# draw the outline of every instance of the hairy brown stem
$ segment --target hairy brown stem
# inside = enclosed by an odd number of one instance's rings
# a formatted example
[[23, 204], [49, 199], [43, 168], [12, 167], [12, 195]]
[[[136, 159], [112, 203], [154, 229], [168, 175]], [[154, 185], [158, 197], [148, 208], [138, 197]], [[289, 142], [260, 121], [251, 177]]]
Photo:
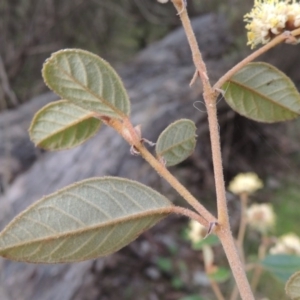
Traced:
[[181, 19], [192, 53], [193, 60], [202, 81], [204, 93], [203, 94], [207, 109], [208, 119], [209, 124], [212, 149], [212, 154], [217, 198], [218, 220], [218, 225], [216, 228], [216, 233], [219, 237], [227, 257], [242, 298], [244, 300], [255, 300], [252, 292], [242, 263], [237, 251], [235, 244], [230, 228], [226, 197], [225, 183], [224, 180], [221, 154], [219, 128], [217, 117], [216, 98], [217, 94], [211, 86], [208, 79], [206, 68], [204, 63], [186, 10], [182, 6], [182, 0], [172, 0], [173, 3]]
[[[220, 90], [223, 84], [230, 79], [233, 75], [250, 62], [257, 58], [259, 56], [266, 52], [277, 45], [287, 40], [289, 38], [288, 37], [285, 32], [272, 40], [268, 43], [257, 50], [240, 62], [231, 69], [217, 81], [213, 87], [216, 90]], [[299, 28], [289, 33], [291, 34], [290, 35], [295, 37], [300, 35], [300, 30]]]
[[179, 214], [189, 217], [189, 218], [197, 221], [206, 227], [210, 226], [209, 225], [209, 223], [201, 216], [193, 211], [183, 207], [177, 206], [175, 206], [171, 208], [170, 212], [172, 213]]
[[123, 122], [117, 119], [110, 119], [105, 121], [105, 123], [116, 130], [130, 145], [135, 147], [136, 151], [149, 163], [156, 172], [160, 175], [182, 196], [203, 218], [198, 219], [201, 224], [205, 226], [212, 222], [217, 222], [216, 218], [189, 192], [167, 169], [162, 163], [151, 154], [143, 144], [139, 136], [135, 131], [132, 125], [128, 119], [123, 120]]

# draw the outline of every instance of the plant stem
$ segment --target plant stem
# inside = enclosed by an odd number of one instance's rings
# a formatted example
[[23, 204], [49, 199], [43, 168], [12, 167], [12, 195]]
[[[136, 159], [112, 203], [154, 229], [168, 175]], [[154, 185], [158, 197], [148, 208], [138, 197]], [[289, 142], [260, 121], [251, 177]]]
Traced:
[[[287, 40], [287, 34], [283, 33], [272, 40], [268, 43], [257, 50], [251, 54], [243, 60], [237, 64], [218, 80], [213, 87], [216, 90], [221, 89], [222, 85], [227, 81], [237, 72], [246, 65], [250, 62], [257, 58], [259, 56], [266, 52], [277, 45]], [[299, 35], [300, 34], [300, 30], [299, 28], [289, 33], [294, 37]]]
[[214, 281], [216, 280], [210, 279], [209, 279], [211, 287], [215, 294], [217, 299], [220, 300], [225, 300], [225, 299], [220, 289], [218, 284]]
[[170, 211], [171, 213], [180, 214], [189, 217], [189, 218], [197, 221], [206, 227], [210, 226], [209, 225], [209, 224], [206, 219], [205, 219], [201, 216], [193, 211], [183, 207], [177, 206], [173, 206]]
[[203, 245], [202, 252], [204, 263], [205, 271], [210, 283], [212, 289], [217, 299], [218, 300], [225, 300], [224, 296], [223, 295], [217, 282], [213, 279], [211, 275], [216, 271], [216, 267], [213, 262], [214, 260], [214, 256], [213, 251], [211, 246], [207, 245]]
[[182, 0], [172, 0], [175, 6], [180, 16], [192, 53], [193, 60], [202, 81], [204, 93], [203, 94], [207, 109], [212, 151], [212, 156], [214, 168], [215, 181], [217, 200], [218, 220], [219, 224], [225, 224], [229, 223], [228, 217], [224, 178], [223, 177], [223, 173], [220, 144], [219, 127], [217, 117], [216, 98], [215, 93], [211, 86], [207, 75], [207, 71], [200, 52], [196, 38], [186, 11], [182, 6]]
[[216, 98], [216, 94], [210, 84], [208, 78], [205, 65], [203, 61], [186, 9], [182, 5], [182, 0], [172, 0], [172, 1], [180, 16], [192, 53], [193, 60], [202, 81], [204, 93], [203, 94], [207, 109], [208, 118], [210, 133], [212, 153], [217, 199], [218, 219], [218, 226], [216, 226], [216, 233], [220, 239], [239, 289], [242, 299], [247, 300], [254, 300], [254, 297], [244, 270], [244, 267], [239, 257], [230, 228], [226, 197], [226, 193], [223, 172], [220, 143], [219, 128], [217, 117]]
[[217, 234], [221, 242], [228, 260], [231, 269], [237, 285], [240, 295], [243, 300], [255, 300], [249, 284], [248, 280], [246, 276], [245, 270], [237, 251], [234, 240], [231, 233], [230, 228], [225, 228], [225, 226], [219, 226], [219, 231], [218, 229]]
[[[248, 198], [248, 194], [243, 192], [240, 196], [241, 205], [241, 209], [240, 222], [237, 243], [238, 250], [241, 257], [242, 262], [245, 266], [245, 257], [244, 252], [243, 245], [246, 229], [247, 224], [246, 219], [246, 213]], [[236, 300], [238, 297], [238, 290], [236, 285], [235, 285], [231, 295], [230, 300]]]
[[128, 119], [123, 120], [123, 122], [117, 119], [111, 119], [107, 120], [103, 120], [107, 125], [115, 129], [130, 145], [134, 147], [147, 162], [151, 165], [153, 169], [169, 183], [205, 220], [197, 218], [202, 225], [207, 226], [209, 223], [217, 221], [215, 217], [181, 184], [166, 168], [163, 164], [152, 155], [143, 144], [141, 141], [141, 139], [135, 131], [132, 125]]
[[163, 177], [185, 200], [193, 207], [195, 208], [197, 212], [201, 214], [209, 223], [217, 221], [215, 217], [201, 204], [199, 202], [173, 175], [166, 169], [164, 165], [160, 162], [143, 146], [142, 147], [138, 147], [138, 150], [143, 158], [155, 169], [157, 173]]
[[[262, 273], [263, 269], [260, 264], [256, 264], [255, 268], [254, 269], [251, 281], [251, 288], [255, 291], [259, 282], [260, 277]], [[265, 258], [267, 249], [268, 241], [267, 237], [265, 236], [263, 236], [261, 245], [259, 247], [258, 254], [258, 258], [259, 260], [263, 260]]]
[[237, 244], [243, 264], [245, 264], [245, 256], [243, 248], [243, 244], [246, 230], [247, 224], [246, 214], [248, 198], [248, 194], [246, 193], [242, 193], [240, 196], [241, 206], [241, 210], [240, 223], [237, 241]]

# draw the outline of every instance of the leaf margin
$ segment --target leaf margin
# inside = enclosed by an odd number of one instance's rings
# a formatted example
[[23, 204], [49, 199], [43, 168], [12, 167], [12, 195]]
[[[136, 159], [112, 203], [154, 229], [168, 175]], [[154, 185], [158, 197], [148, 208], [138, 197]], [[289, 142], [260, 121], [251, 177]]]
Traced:
[[[35, 202], [30, 205], [24, 210], [12, 219], [4, 228], [0, 233], [0, 240], [5, 233], [24, 215], [29, 211], [40, 204], [40, 203], [49, 198], [56, 195], [78, 186], [83, 183], [96, 181], [100, 179], [107, 180], [111, 179], [115, 180], [116, 179], [120, 181], [129, 182], [146, 189], [157, 194], [165, 200], [169, 205], [152, 211], [156, 211], [158, 215], [159, 214], [167, 216], [172, 213], [173, 203], [164, 196], [155, 190], [139, 182], [130, 179], [113, 176], [105, 176], [101, 177], [89, 178], [69, 185], [41, 198]], [[155, 224], [136, 234], [134, 238], [128, 243], [117, 250], [103, 255], [80, 259], [78, 259], [75, 261], [57, 261], [53, 262], [41, 261], [33, 261], [22, 259], [18, 259], [9, 257], [9, 255], [2, 255], [1, 251], [15, 247], [14, 246], [3, 248], [0, 246], [0, 257], [11, 260], [20, 262], [35, 263], [51, 264], [58, 263], [71, 263], [78, 262], [86, 260], [96, 259], [102, 257], [113, 254], [132, 242], [141, 234], [155, 225], [164, 218], [159, 219]], [[133, 220], [132, 216], [127, 216], [128, 220], [132, 219]], [[63, 233], [62, 236], [67, 235], [69, 233]], [[99, 227], [98, 223], [95, 227]], [[56, 237], [52, 237], [53, 241]], [[147, 215], [148, 211], [144, 214]], [[113, 219], [112, 223], [115, 221]]]

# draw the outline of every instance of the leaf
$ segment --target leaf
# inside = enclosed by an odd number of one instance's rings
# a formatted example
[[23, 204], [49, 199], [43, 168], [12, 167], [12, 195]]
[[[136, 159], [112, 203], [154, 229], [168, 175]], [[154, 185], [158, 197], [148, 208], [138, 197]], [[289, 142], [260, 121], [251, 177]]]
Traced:
[[297, 272], [293, 274], [286, 283], [285, 288], [287, 295], [293, 300], [300, 300], [300, 272]]
[[163, 158], [166, 163], [166, 166], [173, 166], [181, 162], [191, 155], [194, 150], [196, 144], [195, 133], [196, 129], [195, 125], [191, 120], [185, 119], [181, 119], [169, 125], [160, 135], [157, 141], [156, 146], [156, 151], [158, 158]]
[[13, 260], [38, 263], [52, 263], [71, 262], [92, 259], [110, 254], [120, 249], [135, 239], [143, 232], [148, 229], [169, 214], [173, 205], [162, 195], [146, 186], [130, 180], [113, 177], [103, 177], [105, 178], [88, 179], [69, 186], [43, 198], [16, 217], [0, 234], [0, 255]]
[[284, 282], [287, 281], [290, 276], [294, 273], [300, 269], [300, 256], [281, 254], [277, 254], [279, 255], [267, 255], [261, 263], [262, 267], [273, 274], [275, 276], [280, 280]]
[[130, 102], [127, 93], [119, 76], [108, 63], [96, 55], [86, 51], [78, 49], [65, 49], [52, 54], [50, 58], [45, 61], [42, 72], [44, 80], [48, 87], [63, 98], [70, 101], [79, 106], [87, 110], [96, 112], [102, 115], [117, 118], [123, 118], [130, 114]]
[[94, 118], [92, 113], [65, 100], [61, 100], [47, 105], [37, 112], [33, 120], [29, 129], [30, 139], [38, 146], [50, 150], [59, 150], [72, 148], [82, 143], [94, 135], [99, 129], [102, 122], [98, 119]]
[[270, 123], [295, 119], [300, 115], [300, 96], [293, 82], [283, 73], [271, 65], [265, 63], [257, 62], [255, 63], [250, 63], [235, 74], [224, 84], [222, 88], [225, 92], [225, 99], [232, 109], [238, 113], [250, 119], [263, 122]]

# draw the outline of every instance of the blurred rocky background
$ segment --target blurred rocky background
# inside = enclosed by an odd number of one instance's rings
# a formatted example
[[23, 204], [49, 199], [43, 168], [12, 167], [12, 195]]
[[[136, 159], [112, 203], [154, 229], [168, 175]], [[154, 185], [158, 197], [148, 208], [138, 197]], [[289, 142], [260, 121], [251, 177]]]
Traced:
[[[192, 119], [197, 125], [198, 142], [195, 153], [187, 160], [171, 170], [213, 213], [215, 209], [214, 183], [210, 155], [209, 136], [204, 105], [195, 101], [202, 101], [201, 84], [197, 83], [190, 89], [189, 84], [194, 72], [189, 49], [178, 18], [171, 4], [162, 5], [153, 0], [79, 0], [67, 1], [45, 0], [0, 0], [0, 225], [1, 229], [17, 214], [39, 198], [73, 182], [93, 176], [111, 175], [128, 177], [150, 185], [178, 204], [184, 204], [180, 198], [141, 158], [129, 155], [129, 146], [108, 128], [102, 128], [98, 135], [83, 145], [72, 150], [51, 153], [35, 148], [29, 139], [27, 131], [34, 113], [44, 105], [59, 98], [48, 90], [43, 82], [40, 71], [43, 63], [52, 53], [63, 48], [80, 48], [94, 52], [107, 60], [117, 69], [123, 80], [132, 101], [132, 120], [134, 124], [142, 124], [143, 137], [155, 141], [162, 130], [174, 120], [184, 117]], [[138, 240], [114, 255], [82, 263], [50, 266], [25, 264], [1, 260], [0, 294], [2, 300], [49, 300], [180, 299], [214, 299], [203, 271], [201, 255], [192, 249], [184, 237], [188, 219], [171, 216], [143, 235]], [[278, 209], [278, 234], [300, 227], [297, 213], [300, 188], [298, 181], [300, 161], [299, 121], [269, 125], [252, 122], [232, 112], [221, 97], [218, 106], [226, 182], [240, 172], [256, 172], [265, 181], [265, 187], [252, 201], [272, 202]], [[251, 8], [252, 2], [239, 0], [215, 1], [188, 0], [188, 10], [213, 83], [227, 70], [251, 51], [246, 45], [246, 36], [242, 16]], [[281, 45], [260, 59], [275, 65], [292, 78], [296, 85], [300, 86], [300, 69], [299, 46]], [[268, 284], [259, 287], [263, 294], [269, 293], [269, 299], [284, 299], [283, 288]], [[239, 222], [239, 203], [232, 195], [228, 194], [233, 231]], [[219, 263], [227, 263], [220, 249]], [[184, 298], [200, 294], [202, 298]], [[221, 287], [226, 291], [228, 284]]]

